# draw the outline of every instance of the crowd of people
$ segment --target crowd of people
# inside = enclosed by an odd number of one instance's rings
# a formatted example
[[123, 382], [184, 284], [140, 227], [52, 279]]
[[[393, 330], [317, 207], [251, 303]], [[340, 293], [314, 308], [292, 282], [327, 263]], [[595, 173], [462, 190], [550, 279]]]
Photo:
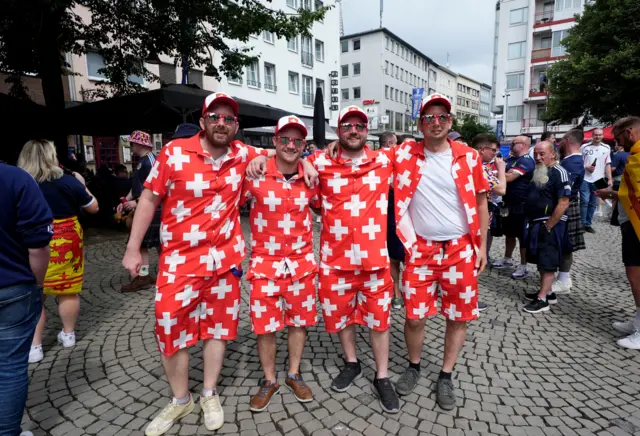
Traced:
[[[499, 142], [485, 134], [472, 139], [470, 147], [451, 131], [453, 119], [449, 100], [436, 93], [423, 98], [417, 122], [424, 141], [383, 133], [379, 151], [367, 146], [369, 118], [363, 109], [352, 105], [339, 112], [337, 140], [324, 150], [307, 150], [307, 126], [294, 114], [278, 120], [273, 139], [274, 149], [258, 149], [236, 140], [239, 104], [223, 92], [206, 97], [199, 126], [177, 134], [156, 156], [148, 134], [137, 130], [131, 135], [132, 151], [140, 158], [138, 168], [115, 210], [132, 224], [122, 264], [134, 280], [121, 288], [122, 293], [155, 287], [155, 335], [173, 398], [145, 427], [147, 436], [163, 435], [177, 421], [192, 412], [196, 404], [189, 388], [189, 348], [202, 342], [204, 376], [199, 401], [207, 430], [217, 430], [225, 423], [217, 387], [228, 342], [237, 338], [241, 298], [240, 281], [244, 275], [250, 287], [249, 314], [264, 377], [250, 399], [250, 411], [263, 412], [281, 388], [276, 366], [276, 332], [286, 328], [288, 345], [286, 386], [302, 404], [315, 398], [299, 369], [309, 328], [319, 323], [318, 302], [327, 332], [338, 335], [345, 361], [330, 385], [335, 392], [347, 392], [364, 373], [357, 351], [357, 326], [368, 330], [376, 367], [370, 388], [387, 414], [401, 411], [399, 396], [412, 394], [421, 379], [426, 319], [439, 313], [446, 319], [441, 369], [434, 389], [438, 406], [445, 410], [454, 409], [457, 399], [453, 371], [466, 337], [467, 326], [488, 306], [479, 301], [478, 278], [488, 264], [492, 238], [506, 236], [505, 256], [490, 263], [495, 268], [516, 268], [511, 277], [521, 279], [529, 275], [527, 264], [535, 264], [540, 274], [539, 292], [524, 296], [531, 301], [522, 310], [533, 314], [548, 311], [558, 294], [570, 292], [573, 252], [586, 248], [583, 233], [591, 228], [592, 206], [584, 207], [583, 190], [589, 189], [589, 198], [615, 200], [622, 237], [623, 260], [636, 304], [636, 318], [612, 326], [627, 335], [618, 345], [640, 350], [640, 118], [630, 116], [615, 123], [614, 135], [622, 155], [611, 158], [595, 133], [593, 142], [582, 147], [582, 131], [566, 132], [558, 147], [548, 134], [532, 148], [530, 137], [515, 137], [507, 159], [497, 157]], [[6, 394], [0, 400], [5, 414], [0, 420], [0, 434], [18, 435], [28, 387], [27, 364], [42, 360], [43, 295], [55, 295], [63, 327], [57, 338], [62, 347], [73, 347], [83, 272], [83, 237], [78, 214], [98, 212], [98, 202], [78, 173], [66, 174], [59, 166], [52, 143], [32, 140], [24, 146], [18, 168], [0, 164], [1, 207], [15, 212], [1, 216], [0, 247], [0, 314], [10, 336], [0, 336], [0, 387]], [[388, 371], [391, 309], [403, 310], [407, 365], [394, 384]], [[241, 270], [246, 251], [238, 210], [248, 204], [251, 246], [248, 272]], [[319, 259], [313, 253], [312, 224], [315, 215], [322, 219]], [[157, 278], [150, 274], [149, 250], [155, 248], [160, 253]], [[516, 266], [511, 257], [518, 241], [521, 261]]]

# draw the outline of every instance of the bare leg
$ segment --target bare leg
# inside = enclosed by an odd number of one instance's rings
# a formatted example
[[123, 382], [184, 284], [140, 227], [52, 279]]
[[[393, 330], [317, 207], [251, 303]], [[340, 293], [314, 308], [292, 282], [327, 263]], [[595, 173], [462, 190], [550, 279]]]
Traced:
[[289, 367], [288, 374], [298, 374], [301, 360], [306, 340], [306, 329], [302, 327], [288, 327], [288, 340], [289, 362]]
[[426, 323], [426, 318], [419, 320], [406, 319], [404, 329], [405, 341], [408, 349], [409, 359], [411, 363], [416, 364], [420, 363], [423, 344], [424, 342], [424, 330]]
[[640, 267], [636, 266], [626, 267], [626, 274], [631, 286], [632, 292], [636, 306], [636, 307], [640, 308]]
[[275, 365], [276, 351], [276, 337], [275, 333], [269, 333], [265, 334], [258, 334], [257, 339], [258, 353], [265, 377], [265, 380], [275, 383], [276, 381]]
[[[42, 311], [41, 316], [35, 330], [34, 336], [32, 342], [32, 346], [38, 346], [42, 344], [43, 337], [43, 333], [46, 326], [46, 311], [43, 303]], [[43, 302], [44, 304], [44, 295], [43, 297]]]
[[523, 248], [522, 243], [522, 241], [520, 241], [520, 253], [521, 265], [527, 265], [526, 254], [526, 248]]
[[459, 322], [448, 320], [446, 322], [445, 343], [444, 358], [442, 371], [450, 373], [452, 372], [458, 356], [464, 344], [466, 335], [467, 326], [467, 322]]
[[370, 332], [370, 339], [376, 365], [377, 372], [376, 373], [376, 378], [379, 379], [388, 377], [389, 342], [390, 335], [388, 330], [382, 332], [371, 329]]
[[555, 274], [554, 272], [540, 272], [540, 284], [541, 288], [538, 297], [542, 299], [546, 299], [546, 297], [551, 291], [554, 278]]
[[516, 238], [514, 237], [506, 237], [505, 240], [505, 258], [512, 258], [514, 250], [515, 250], [516, 242]]
[[[208, 339], [203, 342], [204, 377], [203, 386], [204, 389], [215, 389], [222, 369], [226, 349], [227, 341], [215, 339]], [[188, 378], [188, 366], [187, 368], [187, 380]]]
[[[169, 357], [163, 356], [162, 361], [166, 375], [172, 391], [174, 398], [185, 398], [189, 393], [188, 385], [189, 357], [189, 353], [187, 349], [181, 349], [171, 356]], [[205, 360], [205, 372], [206, 374], [207, 365]]]
[[401, 289], [400, 270], [400, 261], [392, 259], [390, 261], [390, 271], [391, 275], [394, 285], [394, 297], [401, 298], [401, 294], [400, 287]]
[[560, 272], [567, 273], [569, 273], [571, 269], [573, 261], [573, 253], [571, 252], [566, 252], [564, 253], [563, 254], [563, 261], [560, 267]]
[[357, 362], [355, 336], [356, 338], [356, 330], [355, 324], [351, 324], [340, 331], [338, 334], [345, 356], [346, 361], [353, 363]]
[[74, 332], [77, 321], [80, 311], [80, 299], [78, 294], [71, 294], [69, 295], [62, 295], [58, 296], [58, 309], [63, 325], [63, 329], [65, 333], [70, 333]]

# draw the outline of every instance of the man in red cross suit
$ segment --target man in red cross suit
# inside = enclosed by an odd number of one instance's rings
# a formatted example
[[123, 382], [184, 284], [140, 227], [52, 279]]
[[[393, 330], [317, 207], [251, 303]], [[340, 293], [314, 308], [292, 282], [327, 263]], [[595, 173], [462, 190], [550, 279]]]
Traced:
[[437, 384], [437, 402], [444, 409], [453, 409], [456, 400], [451, 374], [458, 355], [465, 341], [467, 322], [478, 318], [478, 276], [486, 264], [486, 234], [488, 226], [487, 192], [488, 188], [479, 152], [446, 137], [452, 126], [451, 104], [444, 96], [433, 94], [424, 98], [421, 105], [418, 125], [424, 136], [423, 142], [407, 141], [396, 149], [394, 167], [397, 233], [405, 248], [406, 267], [403, 273], [403, 289], [406, 313], [405, 334], [409, 357], [409, 366], [396, 384], [396, 392], [407, 396], [416, 386], [420, 377], [420, 366], [426, 318], [437, 314], [438, 293], [442, 295], [441, 314], [447, 317], [443, 365]]

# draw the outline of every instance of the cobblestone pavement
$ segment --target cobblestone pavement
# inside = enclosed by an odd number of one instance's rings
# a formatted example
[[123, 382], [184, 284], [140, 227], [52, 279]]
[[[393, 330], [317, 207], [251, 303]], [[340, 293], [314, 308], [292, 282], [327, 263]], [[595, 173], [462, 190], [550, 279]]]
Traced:
[[[331, 380], [342, 363], [338, 337], [327, 335], [322, 324], [310, 330], [301, 370], [316, 396], [313, 402], [302, 405], [288, 391], [276, 396], [267, 412], [251, 414], [248, 401], [262, 376], [256, 349], [256, 340], [249, 327], [247, 287], [243, 288], [239, 339], [229, 345], [220, 384], [226, 423], [219, 433], [246, 435], [403, 435], [468, 435], [491, 434], [530, 435], [640, 435], [640, 352], [618, 348], [610, 322], [632, 316], [633, 302], [621, 263], [619, 231], [599, 223], [596, 235], [586, 235], [589, 251], [577, 254], [573, 275], [574, 291], [560, 299], [550, 312], [533, 316], [522, 311], [524, 291], [536, 289], [537, 273], [523, 282], [509, 279], [508, 272], [488, 271], [481, 276], [481, 298], [491, 306], [472, 324], [455, 372], [459, 407], [447, 413], [436, 405], [432, 386], [439, 370], [443, 346], [443, 319], [439, 316], [428, 322], [423, 357], [423, 377], [416, 391], [402, 400], [402, 412], [396, 415], [385, 415], [369, 389], [374, 363], [366, 332], [360, 328], [358, 340], [359, 355], [365, 366], [365, 375], [347, 393], [337, 394], [330, 390]], [[151, 417], [167, 403], [170, 393], [154, 338], [153, 293], [121, 294], [116, 291], [128, 278], [120, 265], [126, 237], [101, 235], [88, 241], [86, 273], [77, 346], [66, 351], [54, 342], [61, 325], [56, 315], [50, 316], [44, 344], [45, 360], [31, 367], [31, 385], [23, 426], [38, 435], [140, 435]], [[390, 368], [394, 381], [403, 372], [406, 362], [403, 332], [404, 312], [394, 310]], [[167, 434], [206, 434], [199, 406]], [[192, 349], [191, 389], [197, 393], [202, 389], [203, 365], [200, 347]], [[286, 358], [286, 335], [279, 334], [278, 375], [283, 383]], [[493, 255], [499, 257], [503, 239], [496, 240]], [[46, 307], [55, 312], [54, 299], [47, 299]]]

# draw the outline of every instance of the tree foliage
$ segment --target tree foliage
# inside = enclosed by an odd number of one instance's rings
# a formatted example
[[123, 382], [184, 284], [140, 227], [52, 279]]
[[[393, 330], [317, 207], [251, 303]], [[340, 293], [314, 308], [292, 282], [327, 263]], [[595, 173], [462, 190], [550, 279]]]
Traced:
[[608, 122], [627, 115], [640, 113], [640, 25], [640, 0], [597, 0], [593, 2], [586, 2], [584, 13], [577, 17], [577, 24], [569, 30], [568, 36], [562, 41], [569, 57], [553, 65], [548, 71], [550, 99], [545, 118], [548, 121], [567, 121], [584, 115]]
[[465, 141], [470, 144], [474, 137], [479, 134], [493, 134], [492, 130], [490, 126], [479, 123], [476, 120], [469, 116], [466, 116], [461, 120], [457, 118], [454, 118], [452, 130], [457, 132], [461, 134]]

